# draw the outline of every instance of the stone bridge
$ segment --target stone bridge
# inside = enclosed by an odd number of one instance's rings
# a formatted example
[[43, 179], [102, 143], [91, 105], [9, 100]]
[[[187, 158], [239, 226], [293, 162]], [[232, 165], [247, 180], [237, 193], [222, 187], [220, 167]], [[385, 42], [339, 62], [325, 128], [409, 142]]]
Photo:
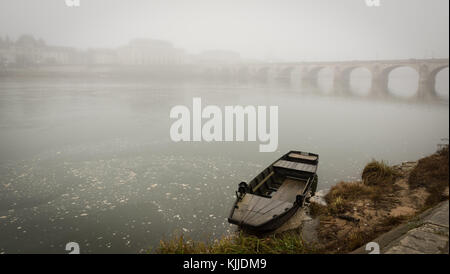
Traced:
[[330, 69], [334, 72], [333, 83], [333, 94], [350, 94], [350, 81], [352, 71], [359, 68], [363, 68], [367, 70], [371, 73], [371, 85], [369, 96], [376, 97], [386, 97], [390, 95], [388, 86], [389, 82], [389, 74], [397, 68], [404, 67], [408, 67], [414, 69], [418, 74], [418, 88], [415, 98], [420, 99], [439, 99], [436, 92], [435, 84], [437, 74], [442, 70], [449, 67], [449, 59], [410, 59], [408, 60], [345, 61], [339, 62], [310, 62], [288, 63], [257, 63], [225, 65], [211, 65], [207, 67], [208, 73], [220, 76], [229, 76], [236, 79], [247, 80], [253, 79], [262, 80], [276, 79], [280, 80], [289, 81], [293, 79], [293, 71], [301, 82], [302, 86], [311, 87], [317, 86], [319, 77], [319, 72], [324, 69]]

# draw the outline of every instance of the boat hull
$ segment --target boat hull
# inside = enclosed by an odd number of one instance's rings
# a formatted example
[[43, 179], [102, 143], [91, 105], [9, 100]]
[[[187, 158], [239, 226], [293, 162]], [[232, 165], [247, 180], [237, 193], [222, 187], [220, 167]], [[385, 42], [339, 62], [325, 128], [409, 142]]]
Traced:
[[244, 182], [240, 183], [236, 196], [237, 196], [228, 218], [228, 222], [239, 226], [245, 230], [255, 232], [269, 232], [275, 230], [288, 220], [296, 213], [298, 209], [304, 206], [305, 200], [314, 195], [318, 180], [316, 173], [318, 162], [318, 154], [290, 151], [264, 170], [248, 184]]

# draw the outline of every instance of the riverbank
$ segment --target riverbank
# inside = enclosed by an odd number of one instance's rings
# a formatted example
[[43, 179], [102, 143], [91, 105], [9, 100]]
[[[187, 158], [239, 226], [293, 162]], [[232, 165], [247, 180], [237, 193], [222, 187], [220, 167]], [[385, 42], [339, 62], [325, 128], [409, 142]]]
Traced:
[[331, 253], [348, 253], [362, 246], [399, 225], [407, 222], [419, 214], [443, 201], [448, 199], [448, 147], [445, 147], [434, 154], [414, 162], [407, 162], [397, 166], [391, 166], [378, 162], [369, 163], [363, 171], [361, 181], [355, 182], [342, 182], [331, 188], [325, 198], [328, 206], [323, 206], [313, 203], [311, 207], [312, 215], [319, 219], [319, 224], [317, 228], [318, 238], [317, 244], [321, 245], [321, 249]]
[[[427, 210], [418, 216], [373, 240], [373, 242], [377, 243], [381, 254], [430, 254], [449, 253], [449, 201], [447, 200], [434, 207]], [[354, 254], [366, 254], [367, 252], [364, 246], [352, 252]]]
[[408, 162], [395, 166], [390, 166], [382, 162], [374, 161], [366, 165], [362, 173], [361, 180], [353, 182], [342, 182], [334, 186], [322, 197], [317, 197], [311, 202], [310, 207], [299, 211], [288, 223], [270, 235], [260, 236], [248, 235], [242, 232], [237, 235], [233, 235], [209, 242], [198, 242], [179, 236], [163, 240], [153, 252], [160, 253], [225, 253], [236, 254], [245, 253], [249, 254], [336, 253], [349, 253], [361, 247], [394, 228], [407, 223], [422, 213], [447, 200], [449, 195], [448, 160], [449, 153], [447, 145], [435, 153], [416, 162]]

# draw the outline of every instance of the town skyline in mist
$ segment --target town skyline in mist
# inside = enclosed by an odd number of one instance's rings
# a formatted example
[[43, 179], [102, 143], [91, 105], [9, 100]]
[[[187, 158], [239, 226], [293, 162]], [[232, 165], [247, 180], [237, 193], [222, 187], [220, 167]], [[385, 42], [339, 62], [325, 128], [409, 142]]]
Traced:
[[[22, 51], [30, 48], [53, 49], [60, 51], [79, 53], [100, 54], [102, 56], [99, 64], [111, 64], [115, 63], [104, 60], [104, 54], [110, 55], [116, 51], [120, 51], [128, 47], [132, 47], [140, 43], [146, 44], [147, 50], [152, 48], [156, 45], [170, 50], [172, 54], [184, 56], [185, 62], [189, 59], [191, 63], [194, 60], [201, 63], [222, 63], [226, 64], [251, 62], [252, 63], [276, 62], [281, 60], [271, 59], [253, 59], [242, 56], [239, 52], [227, 49], [205, 49], [197, 53], [193, 53], [179, 47], [171, 41], [162, 40], [145, 37], [133, 38], [116, 47], [106, 48], [98, 48], [94, 47], [80, 48], [63, 45], [54, 45], [50, 44], [44, 39], [40, 37], [36, 37], [31, 34], [23, 34], [14, 40], [9, 35], [3, 36], [0, 35], [0, 54], [6, 52], [1, 50], [11, 46], [10, 48], [13, 49], [18, 46], [22, 48]], [[403, 58], [404, 60], [421, 59], [445, 59], [445, 57], [437, 57], [433, 55], [420, 58]], [[384, 60], [378, 56], [373, 59], [352, 59], [341, 61], [371, 61]], [[283, 60], [287, 62], [300, 63], [303, 61]], [[180, 64], [184, 62], [169, 62], [172, 64]], [[307, 60], [306, 62], [316, 62], [316, 60]], [[156, 51], [151, 54], [157, 54]], [[319, 62], [329, 60], [320, 60]], [[28, 44], [23, 48], [24, 44]], [[137, 64], [136, 60], [134, 63]]]
[[49, 45], [73, 47], [81, 49], [96, 48], [117, 48], [136, 38], [146, 38], [169, 41], [176, 47], [181, 48], [192, 54], [197, 54], [205, 50], [226, 50], [238, 52], [243, 58], [253, 59], [295, 62], [306, 61], [321, 61], [429, 58], [448, 58], [449, 37], [448, 18], [448, 0], [414, 0], [381, 1], [381, 7], [368, 7], [364, 0], [344, 0], [340, 1], [322, 0], [285, 1], [281, 4], [274, 1], [203, 1], [199, 0], [189, 1], [110, 1], [97, 0], [89, 1], [81, 1], [80, 7], [74, 8], [67, 7], [64, 0], [51, 0], [35, 2], [20, 0], [0, 2], [0, 36], [16, 39], [24, 33], [43, 38]]

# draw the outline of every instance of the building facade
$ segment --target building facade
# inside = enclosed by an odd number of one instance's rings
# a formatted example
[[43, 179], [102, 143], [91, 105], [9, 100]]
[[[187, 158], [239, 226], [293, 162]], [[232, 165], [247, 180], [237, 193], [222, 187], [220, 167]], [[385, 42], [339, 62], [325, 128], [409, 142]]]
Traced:
[[170, 42], [150, 39], [136, 39], [131, 41], [128, 45], [122, 47], [117, 50], [119, 63], [125, 65], [180, 65], [186, 63], [186, 56], [184, 50], [175, 48], [173, 46]]

